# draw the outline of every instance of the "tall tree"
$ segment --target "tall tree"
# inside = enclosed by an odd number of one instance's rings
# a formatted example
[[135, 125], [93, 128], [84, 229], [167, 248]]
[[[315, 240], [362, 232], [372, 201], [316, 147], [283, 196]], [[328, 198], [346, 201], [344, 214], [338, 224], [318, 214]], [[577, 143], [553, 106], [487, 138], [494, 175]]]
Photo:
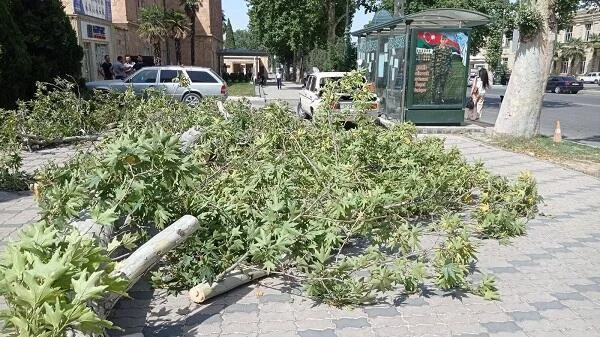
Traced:
[[587, 42], [588, 46], [592, 49], [593, 53], [592, 54], [591, 65], [592, 63], [591, 71], [600, 71], [600, 61], [599, 57], [600, 43], [600, 34], [592, 34]]
[[154, 5], [149, 5], [141, 8], [140, 12], [138, 33], [142, 39], [153, 45], [155, 60], [160, 59], [161, 55], [161, 42], [165, 40], [169, 34], [168, 25], [164, 11], [161, 7]]
[[[31, 90], [31, 81], [30, 77], [31, 61], [23, 35], [14, 20], [9, 7], [10, 3], [6, 1], [0, 1], [0, 17], [3, 18], [0, 22], [0, 88], [2, 88], [2, 94], [0, 94], [0, 108], [5, 108], [10, 109], [15, 107], [16, 103], [19, 98], [26, 98], [27, 93]], [[0, 115], [0, 123], [4, 122]]]
[[195, 54], [196, 20], [197, 20], [196, 15], [201, 5], [201, 0], [180, 0], [181, 5], [184, 9], [185, 13], [187, 14], [190, 19], [191, 23], [191, 27], [190, 50], [190, 54], [191, 64], [194, 65], [196, 64]]
[[520, 5], [517, 15], [517, 26], [520, 40], [515, 54], [515, 58], [510, 81], [494, 127], [495, 133], [515, 136], [528, 137], [534, 136], [538, 131], [543, 95], [553, 56], [553, 42], [552, 35], [571, 18], [578, 5], [578, 0], [531, 0]]
[[190, 30], [190, 22], [188, 17], [184, 13], [172, 10], [167, 16], [167, 24], [169, 35], [174, 41], [175, 46], [176, 62], [178, 65], [182, 65], [181, 44], [181, 40], [186, 38]]
[[573, 66], [577, 64], [586, 54], [586, 43], [579, 38], [574, 38], [560, 45], [560, 55], [562, 59], [568, 62], [567, 73], [572, 74], [574, 73]]
[[[43, 1], [35, 0], [2, 0], [7, 4], [14, 24], [19, 32], [13, 38], [21, 40], [14, 48], [20, 48], [21, 43], [25, 43], [26, 53], [31, 61], [31, 67], [13, 80], [17, 81], [27, 81], [25, 86], [19, 94], [19, 98], [26, 99], [32, 97], [36, 81], [50, 82], [57, 77], [72, 77], [78, 79], [81, 75], [81, 62], [83, 55], [83, 49], [78, 45], [76, 34], [64, 10], [60, 0], [47, 0]], [[5, 21], [11, 20], [8, 16], [0, 18], [4, 24], [11, 25]]]
[[252, 49], [261, 49], [260, 43], [258, 42], [256, 36], [249, 30], [245, 29], [243, 30], [237, 30], [234, 32], [236, 45], [237, 48]]
[[231, 23], [229, 19], [227, 19], [226, 28], [226, 39], [224, 44], [224, 48], [236, 48], [236, 44], [234, 32]]

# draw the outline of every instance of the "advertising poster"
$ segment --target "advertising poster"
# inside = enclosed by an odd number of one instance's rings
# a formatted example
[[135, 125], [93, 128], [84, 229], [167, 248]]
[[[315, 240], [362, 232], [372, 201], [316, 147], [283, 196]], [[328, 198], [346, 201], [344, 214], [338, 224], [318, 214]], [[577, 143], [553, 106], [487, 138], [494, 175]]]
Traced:
[[465, 94], [465, 83], [467, 74], [468, 44], [468, 32], [438, 31], [420, 31], [415, 34], [416, 46], [413, 72], [413, 105], [453, 105], [462, 104]]

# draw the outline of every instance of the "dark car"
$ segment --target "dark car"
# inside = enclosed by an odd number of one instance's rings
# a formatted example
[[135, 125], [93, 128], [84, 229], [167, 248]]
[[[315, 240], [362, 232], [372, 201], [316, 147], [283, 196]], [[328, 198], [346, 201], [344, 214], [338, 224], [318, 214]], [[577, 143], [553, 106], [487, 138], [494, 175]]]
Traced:
[[576, 94], [584, 88], [583, 82], [578, 81], [575, 77], [571, 76], [549, 76], [546, 86], [546, 91], [551, 91], [557, 93], [557, 94], [562, 93], [572, 93]]

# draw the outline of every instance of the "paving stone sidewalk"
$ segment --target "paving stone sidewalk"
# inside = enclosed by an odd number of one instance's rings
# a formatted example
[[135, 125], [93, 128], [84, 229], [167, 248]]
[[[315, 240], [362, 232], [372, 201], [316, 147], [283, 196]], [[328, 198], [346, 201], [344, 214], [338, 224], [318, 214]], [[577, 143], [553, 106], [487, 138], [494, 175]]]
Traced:
[[[186, 293], [176, 296], [169, 296], [142, 283], [137, 284], [131, 292], [132, 300], [121, 300], [113, 314], [113, 321], [126, 330], [115, 334], [142, 334], [146, 336], [212, 336], [217, 337], [252, 336], [347, 337], [354, 336], [435, 336], [460, 337], [511, 336], [548, 337], [555, 336], [600, 337], [600, 184], [600, 180], [553, 164], [522, 155], [504, 151], [460, 136], [447, 135], [448, 146], [457, 146], [471, 160], [481, 159], [492, 172], [513, 177], [523, 170], [529, 170], [534, 174], [545, 202], [540, 208], [547, 215], [528, 222], [528, 235], [514, 240], [511, 245], [501, 245], [495, 241], [486, 241], [479, 249], [478, 269], [495, 274], [503, 301], [490, 302], [471, 295], [459, 297], [437, 292], [398, 300], [394, 305], [369, 306], [351, 310], [319, 305], [301, 296], [297, 286], [282, 279], [268, 278], [254, 284], [242, 287], [202, 305], [191, 304]], [[0, 230], [19, 227], [36, 212], [31, 196], [21, 195], [6, 199], [6, 194], [0, 194]]]

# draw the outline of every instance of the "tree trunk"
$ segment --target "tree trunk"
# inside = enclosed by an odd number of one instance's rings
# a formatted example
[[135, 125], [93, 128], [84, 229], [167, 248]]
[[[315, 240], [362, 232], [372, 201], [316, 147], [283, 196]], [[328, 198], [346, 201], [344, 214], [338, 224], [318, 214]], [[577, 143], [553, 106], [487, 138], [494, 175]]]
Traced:
[[327, 0], [326, 4], [327, 8], [327, 41], [328, 47], [332, 46], [335, 42], [336, 38], [336, 26], [335, 0]]
[[180, 39], [176, 39], [174, 40], [175, 46], [175, 51], [176, 61], [177, 65], [182, 65], [182, 63], [181, 56], [182, 58], [181, 51], [181, 41]]
[[191, 26], [191, 37], [190, 44], [191, 52], [190, 50], [191, 64], [189, 65], [196, 65], [195, 56], [195, 46], [196, 26], [196, 16], [193, 12], [191, 16], [190, 14]]
[[160, 65], [162, 64], [161, 59], [161, 46], [160, 41], [154, 43], [154, 59], [155, 65]]
[[536, 5], [544, 20], [542, 27], [536, 35], [524, 41], [522, 36], [515, 56], [515, 60], [512, 73], [499, 114], [496, 121], [494, 131], [498, 134], [503, 134], [524, 137], [532, 137], [537, 133], [547, 78], [552, 60], [553, 40], [549, 37], [556, 22], [554, 14], [550, 10], [556, 0], [538, 0]]

